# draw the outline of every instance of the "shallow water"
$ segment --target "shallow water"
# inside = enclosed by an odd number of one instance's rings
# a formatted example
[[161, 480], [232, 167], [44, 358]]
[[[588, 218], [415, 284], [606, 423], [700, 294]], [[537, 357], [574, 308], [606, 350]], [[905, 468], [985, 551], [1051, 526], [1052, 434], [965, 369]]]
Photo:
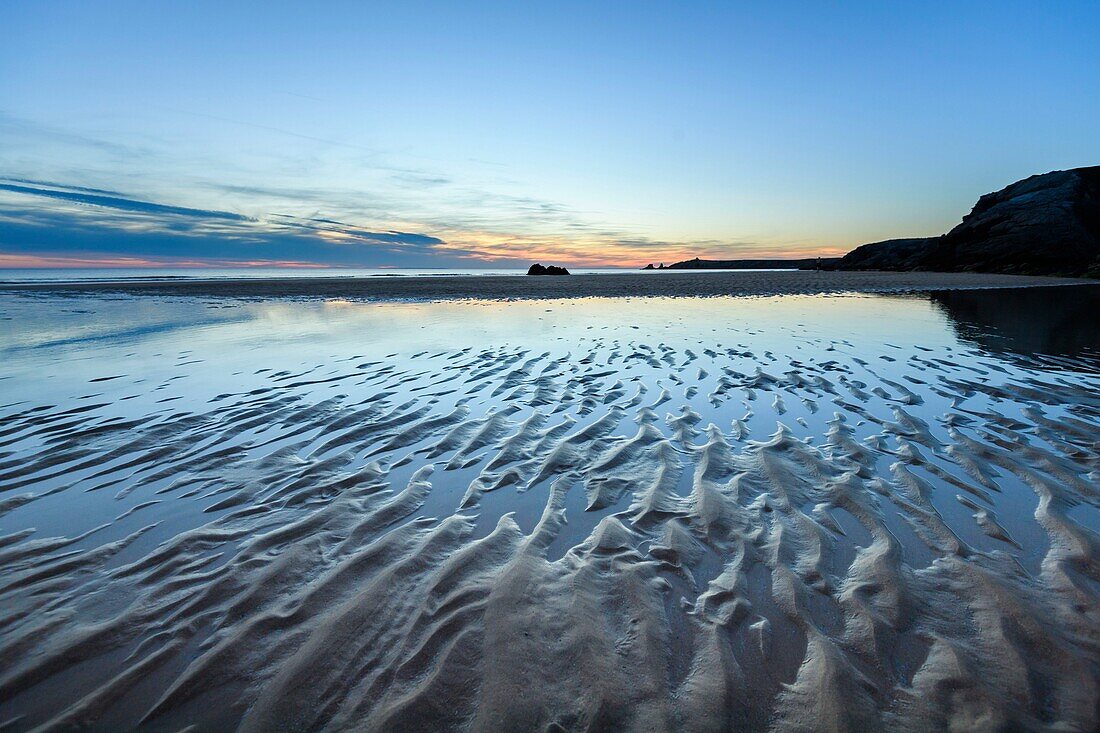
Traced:
[[773, 730], [1097, 727], [1099, 638], [1100, 360], [1097, 288], [1090, 286], [912, 295], [422, 303], [295, 302], [0, 294], [0, 718], [15, 729], [88, 724], [103, 728], [297, 729], [618, 730]]

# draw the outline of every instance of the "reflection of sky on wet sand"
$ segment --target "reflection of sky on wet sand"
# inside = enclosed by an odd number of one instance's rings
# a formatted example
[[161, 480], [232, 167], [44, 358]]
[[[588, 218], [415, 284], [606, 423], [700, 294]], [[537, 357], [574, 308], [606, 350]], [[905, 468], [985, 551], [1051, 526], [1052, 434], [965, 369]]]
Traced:
[[185, 348], [199, 351], [203, 361], [248, 361], [248, 354], [260, 348], [264, 357], [293, 358], [305, 346], [317, 356], [367, 348], [397, 353], [506, 343], [527, 346], [573, 343], [585, 338], [613, 334], [651, 342], [678, 343], [735, 338], [753, 349], [778, 349], [791, 339], [845, 340], [862, 347], [958, 345], [957, 335], [998, 351], [1078, 356], [1094, 355], [1100, 351], [1100, 330], [1079, 310], [1096, 302], [1098, 287], [984, 292], [951, 291], [924, 296], [861, 295], [686, 299], [588, 299], [553, 301], [402, 303], [243, 301], [205, 301], [193, 299], [4, 297], [0, 304], [0, 353], [6, 354], [8, 378], [28, 367], [37, 378], [62, 358], [66, 366], [56, 377], [97, 376], [104, 358], [122, 370], [155, 368], [160, 358]]
[[866, 296], [784, 296], [749, 298], [677, 299], [590, 299], [551, 301], [406, 303], [394, 302], [372, 303], [331, 300], [318, 302], [265, 302], [177, 300], [68, 298], [22, 299], [8, 296], [3, 309], [12, 317], [2, 325], [5, 348], [79, 347], [90, 348], [137, 342], [178, 346], [181, 338], [265, 343], [310, 339], [320, 343], [387, 344], [397, 348], [455, 348], [480, 342], [531, 341], [541, 338], [577, 338], [634, 328], [647, 338], [691, 339], [701, 334], [743, 333], [755, 336], [798, 330], [836, 337], [859, 321], [858, 335], [884, 338], [900, 323], [932, 338], [944, 332], [941, 314], [921, 299], [870, 295]]
[[[189, 299], [9, 298], [4, 307], [11, 320], [0, 322], [0, 341], [10, 392], [60, 400], [94, 394], [116, 398], [138, 378], [145, 384], [175, 378], [177, 388], [194, 384], [194, 399], [219, 385], [226, 390], [257, 379], [245, 373], [267, 366], [290, 368], [358, 355], [402, 361], [418, 351], [508, 346], [533, 349], [576, 350], [597, 337], [629, 339], [652, 345], [663, 343], [680, 347], [706, 342], [740, 344], [755, 352], [793, 348], [811, 358], [824, 356], [819, 341], [849, 341], [853, 348], [881, 350], [890, 339], [937, 346], [957, 343], [941, 312], [922, 299], [877, 296], [785, 297], [710, 299], [595, 299], [551, 301], [404, 303], [241, 301], [206, 302]], [[87, 383], [106, 376], [122, 376], [126, 379]], [[138, 403], [153, 397], [136, 388]]]

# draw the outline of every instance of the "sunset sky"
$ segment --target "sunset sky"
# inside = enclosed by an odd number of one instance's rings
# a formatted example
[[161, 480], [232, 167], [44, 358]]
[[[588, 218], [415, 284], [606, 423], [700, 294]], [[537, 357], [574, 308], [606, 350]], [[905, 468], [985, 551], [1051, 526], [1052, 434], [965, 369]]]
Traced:
[[957, 222], [980, 195], [1033, 173], [1100, 163], [1100, 3], [670, 3], [418, 3], [60, 2], [5, 2], [0, 30], [0, 266], [308, 264], [371, 267], [516, 266], [536, 260], [576, 266], [637, 265], [688, 258], [787, 257], [839, 254], [869, 240], [943, 233]]

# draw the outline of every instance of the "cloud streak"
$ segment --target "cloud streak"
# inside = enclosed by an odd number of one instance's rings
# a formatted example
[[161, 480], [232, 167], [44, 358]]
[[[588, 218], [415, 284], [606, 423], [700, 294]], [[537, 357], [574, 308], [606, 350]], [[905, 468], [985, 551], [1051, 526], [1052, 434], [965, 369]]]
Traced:
[[21, 255], [0, 253], [0, 269], [7, 268], [17, 269], [30, 268], [44, 269], [61, 268], [175, 268], [244, 267], [273, 267], [302, 269], [323, 268], [328, 266], [311, 262], [258, 260], [252, 261], [228, 259], [201, 259], [159, 258], [91, 255], [81, 256], [58, 256], [27, 254]]
[[[178, 160], [181, 141], [140, 136], [149, 148], [98, 140], [0, 113], [0, 123], [36, 148], [52, 150], [58, 163], [30, 168], [13, 155], [19, 148], [11, 139], [0, 145], [0, 159], [15, 163], [0, 179], [0, 252], [15, 257], [105, 258], [124, 257], [187, 262], [312, 262], [328, 266], [395, 267], [525, 266], [535, 259], [573, 266], [641, 266], [649, 262], [670, 262], [693, 257], [716, 258], [826, 254], [819, 247], [761, 244], [750, 239], [669, 241], [599, 221], [598, 212], [581, 212], [562, 203], [520, 193], [529, 186], [496, 169], [456, 177], [449, 172], [391, 164], [385, 151], [330, 144], [338, 141], [294, 134], [310, 144], [265, 149], [262, 158], [227, 168], [224, 158]], [[133, 196], [123, 191], [136, 189], [159, 193]]]
[[222, 210], [179, 206], [136, 199], [117, 192], [91, 188], [7, 178], [0, 185], [0, 267], [125, 266], [417, 267], [520, 266], [536, 260], [591, 267], [623, 266], [638, 267], [650, 262], [672, 262], [693, 257], [728, 258], [732, 249], [742, 257], [807, 256], [832, 253], [818, 248], [787, 246], [778, 250], [775, 246], [746, 240], [733, 243], [714, 240], [672, 242], [627, 235], [578, 223], [570, 228], [568, 211], [535, 201], [517, 200], [522, 205], [556, 223], [557, 234], [538, 234], [477, 227], [475, 219], [430, 222], [431, 233], [394, 229], [377, 230], [327, 216], [303, 216], [281, 213], [253, 217]]
[[[431, 170], [418, 170], [384, 164], [381, 152], [358, 158], [346, 149], [335, 158], [321, 149], [308, 159], [289, 155], [278, 160], [289, 174], [255, 183], [247, 170], [231, 181], [190, 174], [152, 179], [148, 174], [126, 177], [127, 185], [101, 186], [100, 181], [120, 178], [101, 165], [79, 170], [45, 167], [38, 176], [19, 166], [0, 178], [0, 252], [14, 261], [110, 261], [114, 258], [186, 265], [215, 263], [319, 265], [357, 267], [402, 267], [521, 266], [538, 259], [573, 266], [641, 266], [649, 262], [671, 262], [698, 256], [705, 258], [808, 256], [833, 252], [805, 243], [762, 243], [750, 239], [667, 241], [599, 222], [594, 212], [580, 212], [554, 201], [509, 193], [523, 187], [494, 173], [480, 184]], [[32, 124], [0, 113], [0, 126], [16, 127], [26, 135], [39, 134], [53, 141], [99, 149], [94, 141], [49, 128], [36, 130]], [[143, 167], [160, 165], [157, 155], [130, 148], [129, 156]], [[161, 192], [161, 196], [135, 197], [118, 190], [127, 187]], [[295, 170], [333, 170], [330, 177], [303, 178]], [[302, 180], [325, 180], [327, 185], [298, 185]], [[177, 193], [188, 198], [187, 206], [172, 201]], [[356, 176], [339, 175], [351, 167]], [[75, 177], [80, 183], [57, 183]]]
[[474, 254], [437, 236], [400, 230], [376, 231], [326, 217], [300, 217], [284, 214], [258, 218], [221, 210], [177, 206], [132, 198], [115, 192], [91, 193], [76, 187], [33, 185], [0, 182], [0, 267], [104, 266], [109, 267], [174, 266], [366, 267], [401, 266], [408, 267], [459, 266], [470, 261]]
[[375, 232], [350, 224], [331, 219], [314, 217], [306, 218], [283, 214], [272, 214], [281, 226], [308, 231], [336, 241], [354, 241], [377, 244], [400, 246], [429, 246], [444, 245], [445, 241], [437, 237], [424, 234], [396, 231]]
[[156, 215], [178, 216], [231, 221], [253, 221], [250, 217], [230, 212], [199, 209], [161, 204], [99, 193], [88, 193], [89, 189], [70, 187], [66, 190], [50, 189], [5, 183], [0, 183], [0, 190], [27, 195], [56, 199], [69, 202]]

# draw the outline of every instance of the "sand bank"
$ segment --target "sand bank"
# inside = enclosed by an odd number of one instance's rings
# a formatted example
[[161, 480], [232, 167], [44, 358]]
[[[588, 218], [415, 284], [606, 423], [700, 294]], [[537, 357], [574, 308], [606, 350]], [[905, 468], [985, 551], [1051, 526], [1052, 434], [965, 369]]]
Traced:
[[326, 298], [356, 300], [551, 299], [586, 297], [696, 297], [842, 293], [846, 292], [891, 293], [938, 290], [1022, 287], [1093, 283], [1097, 281], [1060, 278], [964, 273], [892, 272], [766, 271], [713, 272], [703, 271], [667, 271], [612, 274], [583, 274], [560, 277], [530, 277], [513, 275], [414, 277], [222, 279], [190, 279], [147, 281], [0, 284], [0, 289], [45, 293], [121, 293], [137, 295], [159, 295], [259, 298]]

